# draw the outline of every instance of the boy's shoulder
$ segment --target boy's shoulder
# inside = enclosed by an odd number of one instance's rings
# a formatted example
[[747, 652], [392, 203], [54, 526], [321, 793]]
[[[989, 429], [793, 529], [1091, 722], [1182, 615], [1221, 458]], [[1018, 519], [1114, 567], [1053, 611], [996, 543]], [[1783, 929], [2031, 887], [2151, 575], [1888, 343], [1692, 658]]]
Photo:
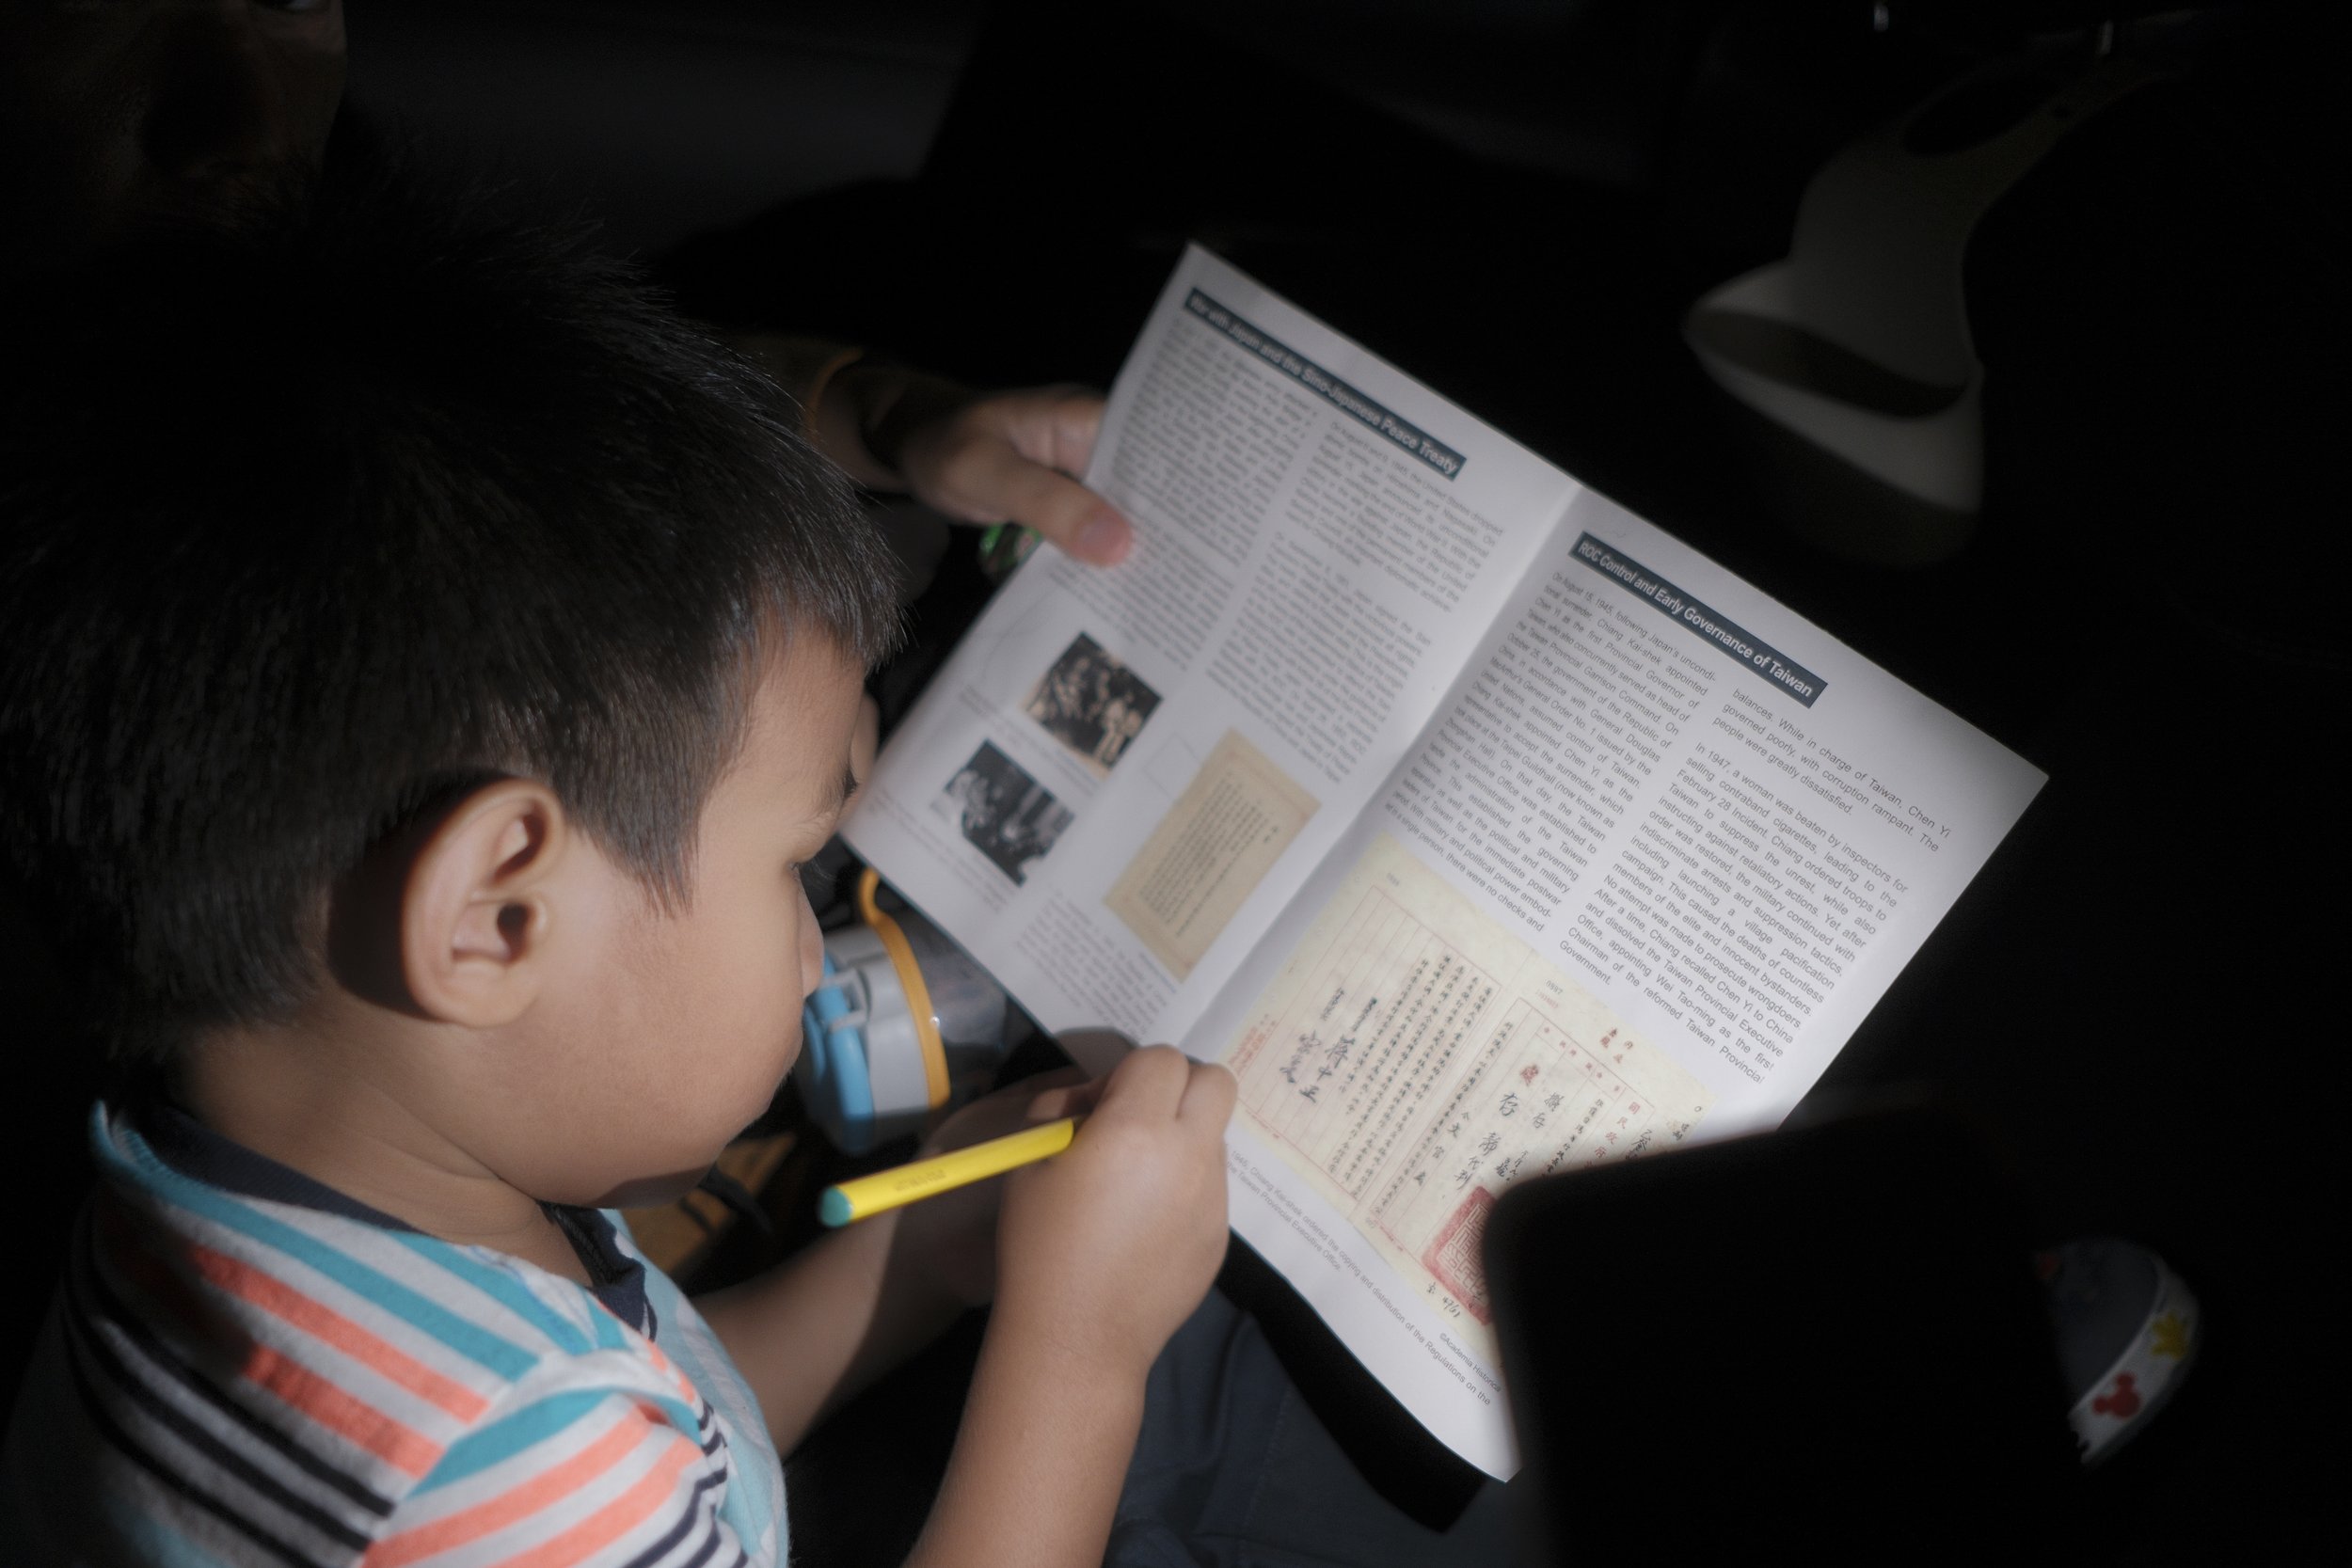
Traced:
[[4, 1497], [9, 1537], [45, 1544], [56, 1560], [356, 1562], [372, 1553], [403, 1560], [471, 1542], [498, 1556], [569, 1539], [562, 1560], [629, 1560], [645, 1543], [741, 1544], [755, 1562], [782, 1557], [781, 1481], [757, 1412], [689, 1305], [602, 1214], [574, 1212], [597, 1287], [586, 1290], [512, 1257], [424, 1235], [167, 1112], [97, 1109], [90, 1126], [100, 1178], [8, 1428]]

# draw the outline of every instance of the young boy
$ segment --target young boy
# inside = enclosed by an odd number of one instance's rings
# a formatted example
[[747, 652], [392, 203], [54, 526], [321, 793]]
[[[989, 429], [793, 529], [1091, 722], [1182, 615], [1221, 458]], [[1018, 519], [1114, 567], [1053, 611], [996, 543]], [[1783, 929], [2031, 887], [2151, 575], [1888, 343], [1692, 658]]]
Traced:
[[1155, 1354], [1206, 1291], [1225, 1246], [1222, 1140], [1232, 1080], [1165, 1049], [1136, 1053], [1103, 1083], [1009, 1113], [1092, 1115], [1069, 1153], [1006, 1180], [1000, 1208], [942, 1200], [838, 1234], [761, 1280], [693, 1305], [637, 1255], [606, 1210], [681, 1192], [766, 1104], [793, 1059], [820, 948], [795, 868], [827, 840], [846, 800], [861, 672], [891, 637], [889, 571], [879, 545], [762, 380], [576, 250], [407, 199], [391, 187], [339, 196], [245, 240], [188, 241], [89, 269], [13, 354], [0, 416], [0, 832], [123, 1070], [89, 1125], [102, 1178], [9, 1424], [0, 1519], [11, 1563], [781, 1563], [789, 1542], [778, 1458], [830, 1407], [946, 1323], [974, 1293], [954, 1258], [993, 1226], [994, 1307], [956, 1451], [917, 1561], [1099, 1561]]

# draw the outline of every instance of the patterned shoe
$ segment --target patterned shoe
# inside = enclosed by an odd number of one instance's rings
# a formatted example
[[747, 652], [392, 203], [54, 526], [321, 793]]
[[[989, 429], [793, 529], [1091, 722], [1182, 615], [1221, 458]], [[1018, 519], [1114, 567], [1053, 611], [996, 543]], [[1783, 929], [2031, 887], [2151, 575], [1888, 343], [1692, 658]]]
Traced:
[[2106, 1237], [2071, 1241], [2037, 1255], [2067, 1390], [2074, 1400], [2070, 1418], [2085, 1465], [2099, 1464], [2148, 1422], [2181, 1383], [2201, 1341], [2199, 1306], [2183, 1283], [2153, 1252], [2126, 1240]]

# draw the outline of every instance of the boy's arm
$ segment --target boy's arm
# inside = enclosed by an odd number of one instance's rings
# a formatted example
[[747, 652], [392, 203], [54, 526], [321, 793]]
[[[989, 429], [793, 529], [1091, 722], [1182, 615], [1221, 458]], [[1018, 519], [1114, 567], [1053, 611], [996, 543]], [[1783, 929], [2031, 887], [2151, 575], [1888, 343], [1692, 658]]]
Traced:
[[[995, 1231], [996, 1301], [948, 1471], [914, 1560], [930, 1568], [963, 1563], [1099, 1563], [1141, 1417], [1145, 1378], [1156, 1354], [1210, 1288], [1227, 1243], [1223, 1131], [1236, 1093], [1231, 1074], [1158, 1046], [1130, 1053], [1104, 1081], [1033, 1096], [1008, 1091], [959, 1131], [962, 1142], [1008, 1130], [988, 1123], [1025, 1103], [1031, 1120], [1091, 1110], [1080, 1136], [1064, 1154], [1005, 1178]], [[779, 1452], [789, 1452], [819, 1418], [935, 1334], [976, 1295], [968, 1268], [935, 1253], [985, 1230], [956, 1206], [989, 1202], [992, 1183], [864, 1221], [826, 1239], [769, 1275], [695, 1302], [758, 1397]]]
[[[960, 1313], [989, 1299], [993, 1270], [996, 1183], [984, 1183], [864, 1221], [823, 1237], [769, 1273], [693, 1302], [755, 1393], [779, 1453], [787, 1453], [827, 1415], [938, 1336]], [[925, 1155], [998, 1136], [1032, 1123], [1028, 1112], [1041, 1093], [1073, 1084], [1074, 1069], [1017, 1084], [961, 1110], [924, 1145]]]
[[994, 1319], [979, 1357], [952, 1460], [909, 1568], [1017, 1562], [1041, 1568], [1101, 1563], [1142, 1417], [1148, 1362], [1139, 1367], [1110, 1362], [1089, 1364], [1073, 1356], [1049, 1333], [1014, 1326]]
[[1108, 1078], [1080, 1136], [1062, 1156], [1008, 1177], [998, 1230], [999, 1289], [952, 1460], [912, 1562], [925, 1568], [1017, 1562], [1049, 1568], [1100, 1563], [1141, 1418], [1146, 1377], [1157, 1354], [1211, 1286], [1227, 1243], [1223, 1130], [1235, 1098], [1232, 1075], [1163, 1047], [1132, 1053]]
[[921, 1277], [894, 1278], [893, 1251], [901, 1214], [894, 1212], [823, 1238], [769, 1274], [693, 1302], [756, 1395], [778, 1453], [787, 1453], [830, 1412], [939, 1334], [964, 1305]]

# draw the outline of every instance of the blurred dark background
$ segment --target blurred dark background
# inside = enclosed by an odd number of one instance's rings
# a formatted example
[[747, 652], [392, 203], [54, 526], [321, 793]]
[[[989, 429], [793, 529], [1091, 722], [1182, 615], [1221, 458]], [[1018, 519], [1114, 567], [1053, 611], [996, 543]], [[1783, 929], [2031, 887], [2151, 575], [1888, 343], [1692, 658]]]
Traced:
[[[350, 0], [351, 102], [369, 115], [454, 140], [602, 216], [610, 245], [648, 259], [691, 309], [716, 322], [830, 334], [986, 384], [1108, 379], [1185, 239], [1198, 239], [1386, 357], [1752, 580], [2046, 769], [2052, 781], [2017, 832], [1797, 1114], [1800, 1120], [1921, 1091], [1986, 1131], [2044, 1238], [2113, 1231], [2154, 1246], [2204, 1302], [2207, 1347], [2176, 1404], [2101, 1474], [2090, 1556], [2114, 1562], [2202, 1561], [2340, 1538], [2321, 1496], [2337, 1301], [2325, 1284], [2340, 1180], [2320, 1157], [2341, 1024], [2334, 961], [2344, 857], [2321, 796], [2345, 663], [2331, 610], [2342, 590], [2347, 185], [2344, 8], [2286, 1], [2172, 8], [2114, 0], [1147, 0], [1089, 8], [914, 0]], [[1975, 540], [1945, 564], [1908, 570], [1855, 565], [1796, 539], [1738, 453], [1729, 411], [1681, 343], [1681, 315], [1708, 288], [1783, 254], [1805, 181], [1840, 146], [1983, 64], [2027, 49], [2133, 50], [2170, 73], [2070, 136], [1989, 214], [1970, 250], [1965, 287], [1986, 380], [1987, 500]], [[944, 605], [926, 629], [935, 646], [960, 609]]]

